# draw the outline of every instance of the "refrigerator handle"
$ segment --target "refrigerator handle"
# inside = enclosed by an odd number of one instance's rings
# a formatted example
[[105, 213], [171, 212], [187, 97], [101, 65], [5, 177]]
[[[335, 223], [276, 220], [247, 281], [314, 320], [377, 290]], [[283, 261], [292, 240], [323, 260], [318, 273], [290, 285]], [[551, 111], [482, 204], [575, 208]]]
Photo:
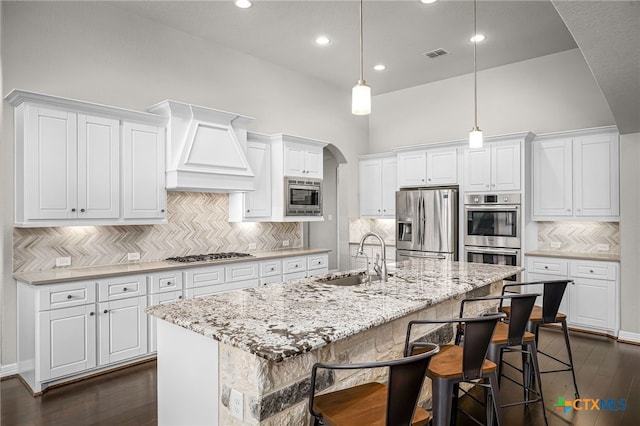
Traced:
[[425, 237], [426, 227], [426, 213], [425, 202], [424, 197], [421, 196], [421, 219], [420, 217], [421, 223], [421, 237], [422, 241], [421, 243], [423, 250], [424, 248], [425, 243], [426, 235]]
[[420, 247], [422, 246], [422, 237], [421, 220], [422, 212], [421, 208], [422, 198], [418, 193], [417, 206], [416, 224], [417, 226], [417, 242]]

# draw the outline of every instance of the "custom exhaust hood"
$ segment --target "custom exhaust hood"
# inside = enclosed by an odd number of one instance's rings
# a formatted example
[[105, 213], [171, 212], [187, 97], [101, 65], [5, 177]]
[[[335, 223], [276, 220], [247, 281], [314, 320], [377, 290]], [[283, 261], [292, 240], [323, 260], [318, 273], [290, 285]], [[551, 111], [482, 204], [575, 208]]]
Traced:
[[169, 100], [166, 100], [147, 109], [149, 112], [169, 117], [167, 132], [166, 189], [176, 191], [211, 192], [237, 192], [254, 190], [254, 176], [246, 156], [247, 126], [254, 118], [237, 114]]

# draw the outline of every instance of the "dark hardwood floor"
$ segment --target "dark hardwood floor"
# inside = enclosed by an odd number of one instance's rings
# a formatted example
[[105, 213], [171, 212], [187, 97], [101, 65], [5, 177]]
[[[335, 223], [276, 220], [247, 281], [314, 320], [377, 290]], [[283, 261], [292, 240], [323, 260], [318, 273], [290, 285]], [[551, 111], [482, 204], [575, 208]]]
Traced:
[[[53, 389], [34, 399], [17, 377], [0, 382], [0, 424], [4, 426], [23, 425], [155, 425], [157, 421], [156, 382], [156, 362], [149, 362], [104, 375]], [[574, 398], [570, 373], [547, 374], [543, 376], [543, 391], [550, 425], [611, 426], [640, 424], [640, 346], [619, 343], [609, 338], [572, 332], [571, 337], [580, 396], [585, 399], [626, 399], [626, 409], [620, 411], [602, 410], [580, 411], [572, 410], [566, 414], [554, 407], [560, 396], [572, 402]], [[535, 426], [543, 424], [540, 404], [534, 404], [528, 409], [522, 406], [503, 409], [505, 425], [515, 425]], [[540, 348], [561, 358], [565, 356], [562, 334], [554, 330], [541, 330]], [[501, 394], [504, 403], [514, 401], [522, 395], [521, 389], [503, 379]], [[459, 405], [483, 419], [484, 408], [463, 399]], [[460, 413], [457, 424], [463, 426], [475, 424]], [[541, 357], [541, 365], [543, 369], [555, 368], [553, 362]]]

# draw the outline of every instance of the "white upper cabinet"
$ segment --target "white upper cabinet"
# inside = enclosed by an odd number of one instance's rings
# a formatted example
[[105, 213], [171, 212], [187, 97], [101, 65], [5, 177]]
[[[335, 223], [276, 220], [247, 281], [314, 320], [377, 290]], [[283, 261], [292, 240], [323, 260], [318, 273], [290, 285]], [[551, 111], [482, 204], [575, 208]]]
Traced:
[[124, 219], [137, 218], [163, 219], [166, 215], [166, 192], [164, 186], [164, 166], [165, 162], [164, 139], [164, 130], [158, 127], [135, 123], [125, 122], [123, 126], [124, 139], [123, 144], [123, 183]]
[[469, 192], [518, 191], [521, 189], [521, 140], [516, 140], [500, 142], [487, 142], [483, 148], [477, 149], [465, 148], [464, 153], [464, 191]]
[[359, 165], [359, 184], [360, 216], [372, 218], [395, 218], [395, 193], [397, 190], [397, 161], [395, 156], [379, 157], [381, 156], [365, 156], [360, 158]]
[[14, 90], [5, 98], [15, 109], [15, 145], [16, 159], [15, 182], [15, 226], [20, 227], [161, 223], [165, 221], [166, 198], [164, 184], [164, 117], [138, 112], [22, 91]]
[[323, 147], [318, 145], [291, 141], [285, 141], [284, 150], [284, 176], [318, 179], [323, 179]]
[[619, 221], [619, 147], [617, 130], [610, 128], [604, 128], [543, 136], [533, 142], [532, 168], [533, 212], [533, 220], [551, 220], [555, 218], [612, 221]]
[[449, 148], [427, 149], [412, 151], [402, 151], [397, 153], [398, 177], [398, 184], [400, 188], [415, 187], [453, 185], [457, 184], [457, 166], [458, 160], [456, 147]]
[[271, 220], [271, 211], [272, 207], [271, 202], [271, 153], [270, 136], [264, 135], [249, 133], [247, 147], [247, 157], [249, 164], [255, 175], [254, 191], [250, 191], [239, 193], [229, 193], [229, 220], [233, 222], [248, 221], [267, 221]]

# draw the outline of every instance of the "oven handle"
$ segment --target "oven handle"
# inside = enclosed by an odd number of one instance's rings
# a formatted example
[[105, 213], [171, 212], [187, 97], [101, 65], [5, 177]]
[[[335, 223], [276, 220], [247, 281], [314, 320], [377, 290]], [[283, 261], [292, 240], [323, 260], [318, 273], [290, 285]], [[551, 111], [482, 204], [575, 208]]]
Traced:
[[400, 256], [405, 257], [411, 258], [426, 259], [434, 259], [445, 260], [447, 256], [441, 255], [435, 255], [437, 254], [431, 255], [413, 255], [409, 254], [399, 253]]
[[514, 255], [518, 255], [520, 252], [520, 250], [514, 249], [513, 250], [498, 248], [488, 248], [490, 247], [482, 248], [478, 248], [474, 247], [472, 248], [466, 247], [467, 253], [484, 253], [497, 254]]
[[519, 205], [465, 205], [465, 210], [471, 211], [494, 210], [510, 210], [519, 211]]

